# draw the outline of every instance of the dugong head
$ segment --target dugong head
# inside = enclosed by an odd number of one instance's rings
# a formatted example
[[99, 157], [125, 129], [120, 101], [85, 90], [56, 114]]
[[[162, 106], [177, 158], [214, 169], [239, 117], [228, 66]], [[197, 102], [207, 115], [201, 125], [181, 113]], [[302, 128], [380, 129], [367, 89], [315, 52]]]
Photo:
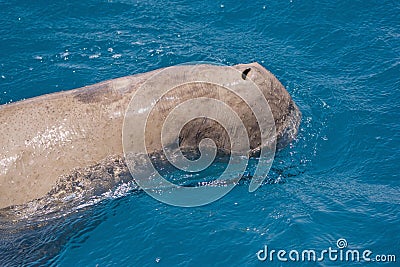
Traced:
[[[129, 104], [125, 115], [123, 129], [123, 148], [127, 164], [137, 183], [148, 193], [158, 200], [174, 205], [191, 206], [203, 205], [217, 199], [229, 191], [246, 169], [247, 161], [244, 163], [242, 159], [251, 156], [259, 156], [259, 162], [249, 187], [250, 192], [256, 190], [263, 182], [271, 166], [276, 148], [281, 148], [293, 139], [297, 132], [300, 119], [300, 112], [288, 93], [277, 78], [257, 63], [233, 66], [235, 67], [202, 64], [198, 65], [182, 65], [160, 70], [138, 87]], [[236, 162], [230, 160], [227, 168], [222, 175], [217, 178], [221, 181], [229, 181], [224, 190], [196, 187], [201, 193], [177, 186], [164, 179], [153, 166], [151, 158], [166, 159], [177, 168], [189, 172], [198, 172], [204, 170], [212, 163], [217, 152], [230, 153]], [[181, 152], [194, 150], [199, 159], [189, 160]], [[162, 188], [168, 188], [166, 192]]]
[[[190, 149], [197, 148], [202, 140], [211, 139], [220, 151], [233, 152], [232, 143], [238, 133], [233, 133], [234, 136], [229, 136], [228, 131], [237, 132], [239, 124], [243, 124], [248, 137], [249, 144], [242, 139], [235, 139], [246, 148], [251, 156], [258, 155], [262, 146], [274, 146], [273, 149], [282, 148], [295, 138], [301, 118], [301, 113], [289, 94], [284, 87], [274, 75], [257, 63], [234, 65], [233, 66], [203, 65], [185, 65], [164, 69], [157, 73], [138, 88], [127, 109], [124, 126], [131, 135], [125, 134], [124, 148], [129, 151], [141, 150], [135, 146], [146, 141], [147, 152], [158, 151], [167, 145], [178, 142], [178, 147]], [[143, 126], [144, 131], [136, 131]]]

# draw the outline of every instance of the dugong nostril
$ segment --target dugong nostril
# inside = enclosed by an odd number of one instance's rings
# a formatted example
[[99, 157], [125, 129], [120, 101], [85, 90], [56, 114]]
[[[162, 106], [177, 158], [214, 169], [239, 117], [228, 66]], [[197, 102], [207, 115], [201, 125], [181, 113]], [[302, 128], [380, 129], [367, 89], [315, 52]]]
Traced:
[[245, 69], [242, 73], [242, 79], [245, 80], [246, 80], [247, 74], [250, 72], [251, 68], [249, 68]]

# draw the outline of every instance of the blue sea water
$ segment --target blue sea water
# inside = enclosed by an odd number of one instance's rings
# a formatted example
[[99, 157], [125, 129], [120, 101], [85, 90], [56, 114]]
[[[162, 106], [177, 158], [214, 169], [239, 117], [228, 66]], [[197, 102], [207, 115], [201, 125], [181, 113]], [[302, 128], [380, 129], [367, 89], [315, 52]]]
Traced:
[[255, 254], [267, 245], [270, 250], [338, 249], [336, 242], [341, 238], [347, 239], [347, 249], [370, 250], [376, 255], [396, 255], [397, 265], [400, 260], [400, 112], [400, 1], [301, 1], [297, 0], [267, 1], [156, 1], [110, 0], [32, 1], [0, 0], [0, 105], [48, 93], [72, 89], [109, 79], [148, 71], [190, 61], [210, 61], [229, 65], [257, 61], [275, 74], [290, 93], [302, 112], [303, 117], [298, 138], [277, 154], [270, 174], [274, 179], [253, 193], [248, 193], [248, 183], [240, 184], [219, 201], [198, 208], [179, 208], [160, 203], [141, 191], [132, 192], [116, 198], [109, 198], [57, 219], [48, 218], [31, 226], [16, 224], [11, 232], [0, 234], [0, 265], [109, 266], [303, 266], [373, 265], [396, 266], [396, 263], [352, 262], [325, 260], [321, 262], [282, 262], [275, 258], [261, 263]]

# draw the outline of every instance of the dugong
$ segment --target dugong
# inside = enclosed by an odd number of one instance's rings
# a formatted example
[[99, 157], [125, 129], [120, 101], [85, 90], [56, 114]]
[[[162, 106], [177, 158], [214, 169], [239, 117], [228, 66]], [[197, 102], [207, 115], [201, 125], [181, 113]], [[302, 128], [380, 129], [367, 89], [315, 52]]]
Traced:
[[[136, 91], [150, 78], [163, 69], [111, 80], [77, 89], [50, 94], [0, 106], [0, 208], [23, 204], [43, 196], [50, 192], [59, 178], [90, 166], [97, 166], [111, 156], [123, 160], [122, 132], [125, 112]], [[258, 63], [241, 64], [230, 67], [204, 64], [199, 66], [197, 70], [215, 70], [215, 76], [222, 68], [233, 68], [237, 70], [237, 77], [232, 77], [234, 84], [254, 83], [262, 92], [264, 98], [255, 101], [267, 101], [272, 112], [276, 133], [276, 149], [282, 148], [294, 139], [297, 133], [301, 118], [301, 113], [289, 94], [275, 76]], [[213, 122], [200, 119], [195, 121], [188, 127], [183, 127], [180, 136], [181, 143], [187, 147], [198, 145], [200, 140], [205, 137], [213, 139], [218, 148], [229, 149], [229, 144], [223, 133], [224, 129]], [[246, 127], [250, 142], [249, 155], [256, 155], [260, 144], [260, 131], [251, 109], [239, 101], [228, 99], [229, 105], [238, 112]], [[195, 90], [188, 84], [184, 89], [161, 100], [168, 102], [159, 104], [173, 105], [174, 99], [189, 98], [195, 93], [197, 97], [209, 94], [207, 90]], [[164, 79], [179, 79], [179, 76], [188, 75], [189, 64], [175, 67], [174, 74]], [[153, 149], [157, 150], [158, 144], [153, 144]], [[163, 115], [162, 108], [158, 114]]]

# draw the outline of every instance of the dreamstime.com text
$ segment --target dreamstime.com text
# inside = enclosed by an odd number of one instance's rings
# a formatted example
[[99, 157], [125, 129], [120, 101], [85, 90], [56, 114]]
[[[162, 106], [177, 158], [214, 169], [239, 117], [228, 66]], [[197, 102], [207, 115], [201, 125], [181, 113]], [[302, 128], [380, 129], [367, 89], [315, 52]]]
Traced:
[[307, 249], [303, 250], [292, 250], [288, 251], [283, 249], [275, 250], [277, 249], [271, 249], [266, 245], [256, 253], [257, 259], [260, 261], [278, 261], [285, 262], [289, 261], [296, 262], [313, 262], [332, 261], [355, 262], [396, 262], [396, 254], [375, 254], [369, 249], [362, 250], [354, 249], [347, 249], [347, 239], [339, 238], [336, 243], [337, 248], [328, 247], [328, 249], [320, 250]]

